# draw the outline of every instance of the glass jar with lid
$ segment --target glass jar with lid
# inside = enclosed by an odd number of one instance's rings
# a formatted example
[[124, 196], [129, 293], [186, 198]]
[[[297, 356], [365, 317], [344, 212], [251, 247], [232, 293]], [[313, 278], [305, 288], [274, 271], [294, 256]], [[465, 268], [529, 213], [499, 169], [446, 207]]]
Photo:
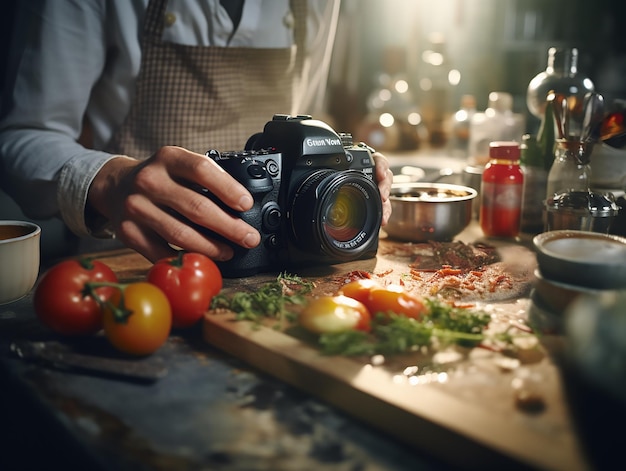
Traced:
[[549, 197], [562, 192], [570, 190], [576, 190], [587, 191], [589, 187], [591, 175], [591, 168], [589, 164], [589, 156], [593, 144], [588, 142], [580, 142], [575, 140], [557, 139], [556, 141], [555, 158], [548, 174], [546, 194]]

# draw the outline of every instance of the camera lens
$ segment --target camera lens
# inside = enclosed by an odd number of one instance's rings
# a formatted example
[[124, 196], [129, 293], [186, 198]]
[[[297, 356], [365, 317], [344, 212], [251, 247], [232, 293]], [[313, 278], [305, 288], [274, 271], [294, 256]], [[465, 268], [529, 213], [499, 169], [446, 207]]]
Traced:
[[352, 186], [343, 185], [332, 196], [332, 200], [325, 209], [324, 221], [323, 225], [326, 233], [332, 239], [342, 242], [346, 242], [354, 239], [362, 229], [367, 220], [367, 208], [366, 203], [360, 190]]
[[377, 186], [361, 172], [353, 170], [339, 172], [332, 170], [321, 170], [310, 175], [299, 188], [294, 198], [291, 212], [292, 234], [295, 241], [300, 248], [309, 252], [314, 251], [343, 260], [357, 259], [362, 252], [371, 248], [372, 244], [376, 243], [382, 218], [382, 206]]

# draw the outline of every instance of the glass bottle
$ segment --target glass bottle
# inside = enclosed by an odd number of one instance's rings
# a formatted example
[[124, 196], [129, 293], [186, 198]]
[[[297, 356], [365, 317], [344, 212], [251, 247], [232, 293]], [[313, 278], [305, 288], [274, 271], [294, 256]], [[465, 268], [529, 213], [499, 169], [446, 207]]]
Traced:
[[519, 235], [520, 229], [524, 176], [520, 167], [520, 146], [518, 142], [512, 141], [496, 141], [490, 143], [489, 152], [490, 158], [483, 172], [481, 186], [481, 200], [479, 222], [485, 236], [492, 237], [513, 238]]
[[418, 85], [418, 102], [422, 115], [423, 121], [429, 135], [429, 143], [432, 148], [440, 148], [447, 145], [448, 136], [446, 132], [447, 118], [451, 110], [451, 104], [450, 100], [453, 92], [460, 79], [460, 75], [457, 70], [452, 68], [448, 58], [446, 37], [441, 33], [433, 32], [428, 37], [427, 47], [422, 51], [417, 73]]
[[547, 173], [553, 164], [556, 142], [556, 125], [554, 117], [554, 109], [552, 101], [548, 101], [544, 109], [544, 114], [537, 135], [537, 144], [543, 162], [542, 164]]
[[461, 97], [460, 108], [451, 116], [450, 131], [450, 138], [449, 142], [450, 151], [454, 157], [466, 158], [468, 151], [470, 132], [470, 123], [473, 116], [476, 112], [476, 100], [474, 95], [466, 94]]
[[474, 114], [470, 122], [470, 136], [468, 152], [468, 160], [471, 165], [485, 165], [489, 159], [489, 146], [492, 141], [520, 141], [525, 130], [525, 120], [522, 114], [513, 112], [513, 96], [507, 92], [489, 92], [488, 107], [484, 112], [478, 112]]
[[547, 189], [546, 193], [548, 197], [567, 191], [578, 190], [587, 191], [589, 187], [591, 175], [591, 170], [587, 156], [590, 150], [589, 145], [591, 144], [572, 140], [556, 139], [555, 159], [548, 174]]
[[578, 71], [578, 50], [574, 48], [561, 48], [551, 47], [548, 51], [547, 68], [535, 76], [529, 83], [527, 90], [527, 105], [529, 110], [536, 118], [543, 119], [548, 93], [552, 91], [567, 97], [575, 96], [581, 103], [586, 93], [595, 91], [595, 87], [591, 79]]
[[543, 212], [546, 194], [548, 170], [544, 166], [544, 156], [535, 136], [527, 134], [523, 136], [520, 148], [520, 166], [524, 175], [523, 188], [522, 213], [520, 227], [521, 232], [532, 234], [536, 234], [542, 232], [544, 227]]

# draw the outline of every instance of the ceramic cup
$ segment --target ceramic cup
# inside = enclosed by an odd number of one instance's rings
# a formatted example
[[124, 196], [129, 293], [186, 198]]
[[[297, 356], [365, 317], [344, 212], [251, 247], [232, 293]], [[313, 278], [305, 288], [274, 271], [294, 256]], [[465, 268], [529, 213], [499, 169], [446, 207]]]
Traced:
[[8, 220], [1, 220], [0, 225], [0, 304], [8, 303], [19, 299], [28, 294], [33, 287], [38, 276], [40, 265], [40, 243], [41, 227], [31, 222]]

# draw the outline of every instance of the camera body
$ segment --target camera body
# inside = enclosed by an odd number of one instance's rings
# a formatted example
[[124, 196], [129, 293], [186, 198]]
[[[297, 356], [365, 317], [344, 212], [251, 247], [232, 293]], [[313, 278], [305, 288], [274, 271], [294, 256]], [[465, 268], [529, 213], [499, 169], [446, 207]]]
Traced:
[[378, 247], [378, 235], [382, 219], [382, 204], [374, 176], [374, 164], [370, 148], [364, 144], [353, 145], [350, 134], [338, 134], [327, 124], [307, 116], [276, 115], [265, 126], [263, 132], [250, 136], [244, 150], [224, 152], [210, 150], [206, 154], [248, 189], [254, 198], [254, 206], [249, 210], [235, 214], [260, 232], [262, 242], [252, 250], [233, 245], [235, 254], [231, 260], [217, 263], [225, 277], [248, 276], [259, 272], [276, 271], [307, 265], [331, 264], [374, 257]]

